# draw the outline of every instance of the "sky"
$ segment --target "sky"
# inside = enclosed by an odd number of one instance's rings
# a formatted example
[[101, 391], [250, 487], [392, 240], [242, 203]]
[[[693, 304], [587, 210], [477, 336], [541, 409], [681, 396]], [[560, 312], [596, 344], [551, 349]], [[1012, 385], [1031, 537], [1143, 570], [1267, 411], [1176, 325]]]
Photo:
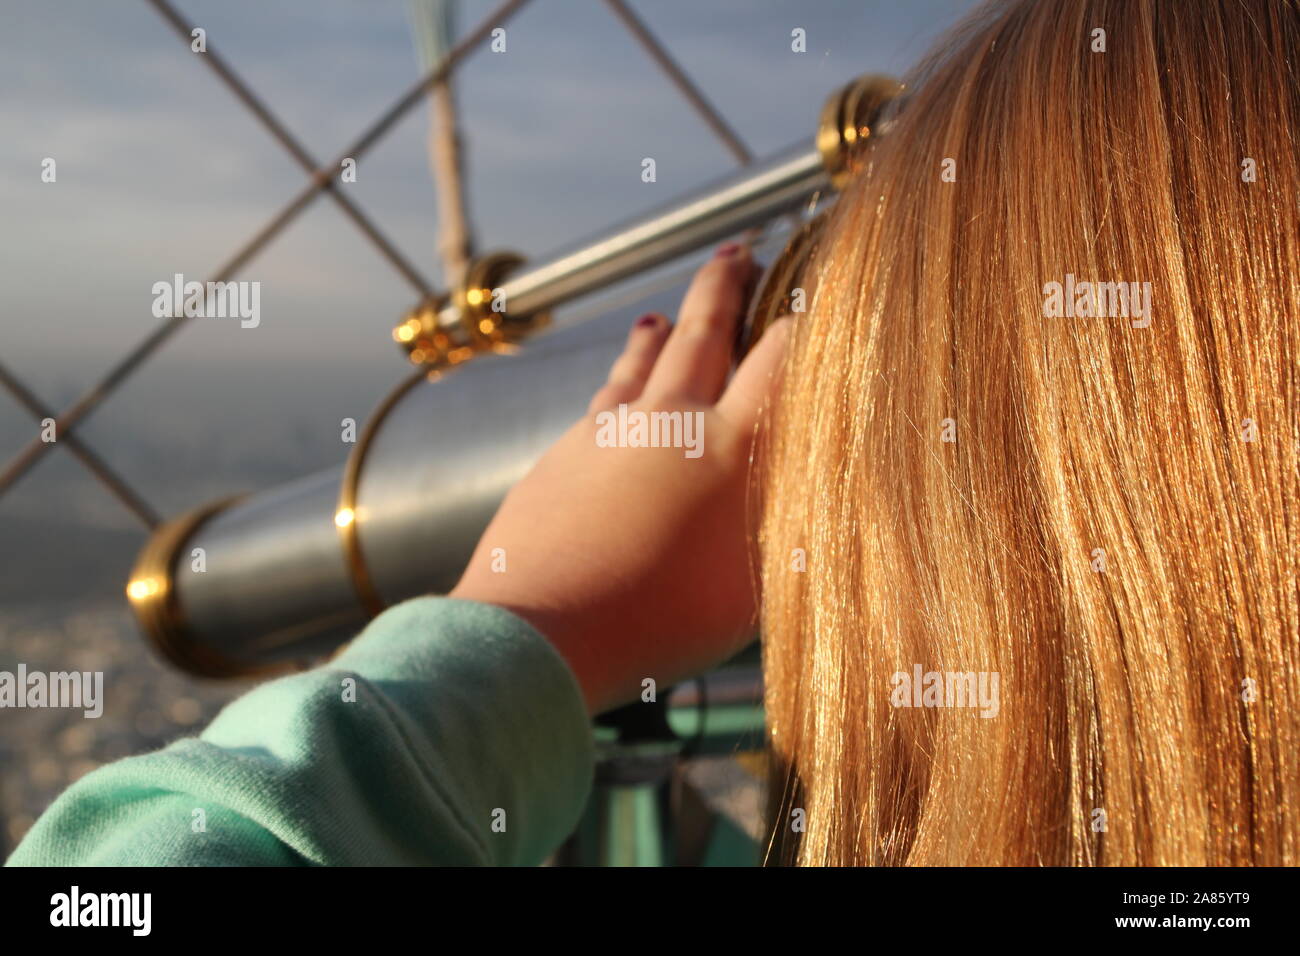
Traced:
[[[305, 182], [298, 167], [143, 0], [5, 0], [0, 5], [0, 358], [51, 405], [64, 406], [154, 326], [152, 285], [177, 273], [201, 281], [268, 220]], [[320, 198], [235, 278], [261, 283], [261, 323], [253, 330], [219, 318], [193, 321], [86, 423], [84, 437], [165, 512], [193, 505], [207, 496], [287, 478], [341, 459], [337, 433], [341, 414], [362, 419], [407, 369], [389, 333], [417, 296], [327, 198]], [[512, 248], [536, 258], [673, 200], [736, 168], [729, 155], [600, 0], [534, 0], [506, 26], [507, 52], [477, 51], [454, 77], [466, 144], [468, 206], [479, 249]], [[864, 72], [904, 73], [973, 4], [964, 0], [632, 0], [631, 5], [759, 158], [812, 137], [822, 100], [839, 85]], [[407, 0], [180, 0], [176, 4], [321, 163], [333, 158], [420, 75]], [[341, 187], [435, 284], [436, 209], [427, 153], [428, 111], [417, 107], [359, 163], [357, 181]], [[0, 525], [49, 513], [116, 529], [132, 520], [58, 451], [0, 501]], [[0, 456], [6, 459], [34, 435], [35, 424], [0, 392]], [[457, 19], [463, 33], [498, 4], [464, 0]], [[641, 159], [656, 158], [657, 182], [641, 182]], [[41, 182], [42, 160], [56, 159], [57, 182]], [[791, 30], [806, 30], [807, 52], [791, 51]]]

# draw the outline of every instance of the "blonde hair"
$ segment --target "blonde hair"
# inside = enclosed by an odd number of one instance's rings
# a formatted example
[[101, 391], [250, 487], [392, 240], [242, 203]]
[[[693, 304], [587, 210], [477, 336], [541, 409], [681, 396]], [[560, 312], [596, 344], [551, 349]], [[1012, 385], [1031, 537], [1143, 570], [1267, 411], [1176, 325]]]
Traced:
[[[908, 83], [908, 99], [833, 212], [808, 275], [810, 310], [799, 319], [770, 435], [762, 531], [763, 631], [770, 737], [781, 766], [775, 831], [801, 864], [1176, 865], [1300, 863], [1300, 688], [1296, 654], [1300, 631], [1300, 279], [1300, 13], [1292, 0], [1029, 0], [983, 6]], [[896, 684], [919, 669], [926, 674], [994, 674], [1000, 683], [996, 716], [963, 706], [897, 706]], [[1050, 283], [1150, 283], [1151, 317], [1052, 315]]]

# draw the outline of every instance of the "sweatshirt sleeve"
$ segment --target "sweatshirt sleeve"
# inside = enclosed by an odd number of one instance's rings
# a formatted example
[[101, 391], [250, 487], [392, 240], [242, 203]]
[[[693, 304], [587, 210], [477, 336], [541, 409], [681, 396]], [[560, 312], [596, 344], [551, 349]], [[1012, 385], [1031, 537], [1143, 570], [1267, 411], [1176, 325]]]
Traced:
[[537, 631], [505, 610], [476, 603], [426, 596], [395, 606], [377, 617], [345, 651], [325, 666], [263, 684], [227, 706], [199, 737], [179, 741], [156, 753], [128, 758], [93, 771], [64, 792], [38, 820], [8, 861], [8, 865], [224, 865], [539, 864], [575, 828], [589, 793], [594, 759], [590, 726], [577, 682], [561, 657]]

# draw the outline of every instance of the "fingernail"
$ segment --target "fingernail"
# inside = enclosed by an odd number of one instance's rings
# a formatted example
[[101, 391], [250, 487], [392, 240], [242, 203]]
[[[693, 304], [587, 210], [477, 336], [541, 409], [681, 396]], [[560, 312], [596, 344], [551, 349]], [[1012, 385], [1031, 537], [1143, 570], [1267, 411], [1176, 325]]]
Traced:
[[741, 244], [732, 242], [725, 244], [718, 248], [715, 254], [716, 258], [728, 258], [736, 255], [742, 248]]
[[651, 313], [642, 316], [635, 322], [635, 327], [640, 328], [652, 328], [658, 326], [658, 315]]

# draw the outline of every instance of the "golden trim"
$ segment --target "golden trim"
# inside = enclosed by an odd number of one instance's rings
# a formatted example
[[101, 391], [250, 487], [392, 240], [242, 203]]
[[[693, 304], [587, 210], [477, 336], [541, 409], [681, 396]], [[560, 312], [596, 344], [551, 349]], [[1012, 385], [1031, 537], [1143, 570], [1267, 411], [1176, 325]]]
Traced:
[[359, 512], [358, 493], [361, 474], [366, 456], [381, 425], [398, 402], [421, 380], [435, 381], [438, 376], [436, 371], [421, 369], [401, 383], [373, 412], [348, 458], [344, 471], [334, 520], [338, 530], [344, 558], [358, 599], [363, 609], [372, 617], [383, 611], [387, 605], [377, 591], [365, 560], [359, 538], [359, 527], [365, 516]]
[[476, 344], [476, 351], [486, 351], [503, 342], [517, 338], [520, 330], [513, 328], [514, 320], [507, 311], [498, 312], [491, 309], [494, 291], [504, 279], [524, 262], [524, 258], [515, 252], [500, 251], [481, 257], [473, 262], [467, 270], [462, 287], [454, 297], [461, 314], [461, 324]]
[[838, 191], [843, 189], [852, 176], [862, 147], [878, 130], [886, 107], [903, 93], [905, 87], [886, 75], [871, 74], [856, 79], [829, 97], [822, 109], [815, 141], [834, 188]]
[[[905, 88], [887, 75], [866, 75], [851, 82], [828, 98], [822, 110], [815, 143], [835, 190], [842, 190], [857, 170], [864, 144], [881, 132], [886, 107], [903, 94]], [[793, 233], [780, 253], [760, 278], [737, 343], [737, 358], [743, 357], [763, 335], [769, 325], [780, 317], [792, 314], [795, 285], [805, 275], [805, 266], [813, 255], [829, 214], [828, 209], [813, 217]], [[813, 290], [805, 287], [805, 300], [810, 299]]]
[[[482, 352], [500, 349], [550, 323], [548, 312], [524, 316], [512, 314], [508, 308], [499, 312], [492, 308], [494, 293], [503, 281], [526, 260], [516, 252], [499, 251], [476, 259], [469, 267], [461, 284], [452, 293], [422, 302], [393, 330], [393, 338], [406, 350], [411, 361], [427, 368], [438, 369], [461, 363]], [[438, 315], [451, 304], [457, 309], [458, 321], [454, 327], [442, 327]]]
[[211, 502], [163, 523], [151, 535], [141, 552], [131, 573], [126, 592], [142, 631], [162, 657], [183, 671], [200, 677], [225, 678], [259, 674], [275, 669], [262, 665], [250, 665], [227, 658], [194, 640], [180, 604], [175, 581], [175, 571], [184, 546], [204, 524], [244, 496], [234, 496]]

